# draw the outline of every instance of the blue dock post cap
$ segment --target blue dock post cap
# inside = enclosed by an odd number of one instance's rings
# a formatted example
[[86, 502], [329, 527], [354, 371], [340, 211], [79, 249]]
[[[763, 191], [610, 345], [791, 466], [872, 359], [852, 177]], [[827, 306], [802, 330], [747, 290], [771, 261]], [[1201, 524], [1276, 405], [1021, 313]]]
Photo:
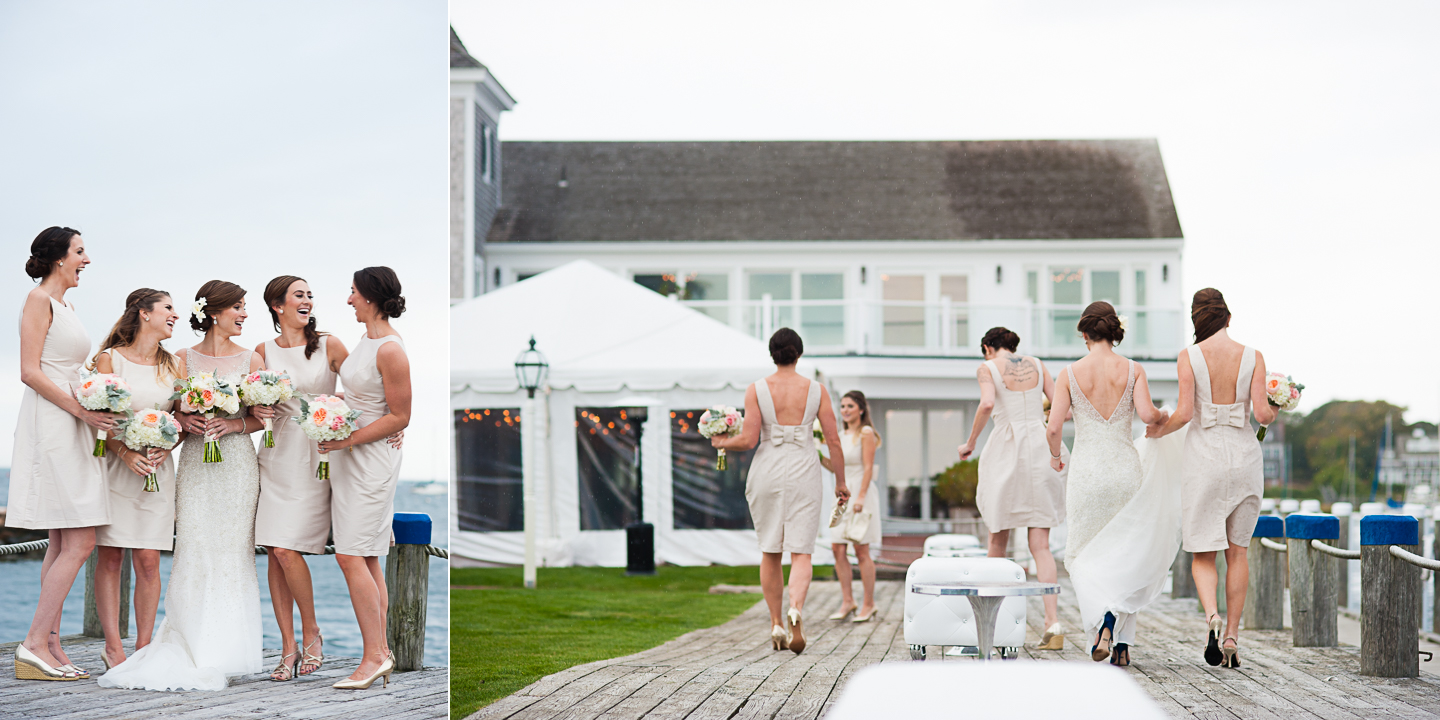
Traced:
[[396, 544], [431, 545], [432, 521], [428, 514], [420, 513], [395, 513], [392, 525]]
[[1412, 516], [1404, 515], [1367, 515], [1360, 520], [1360, 537], [1361, 545], [1419, 545], [1419, 521]]
[[1339, 526], [1338, 517], [1333, 515], [1316, 513], [1292, 513], [1286, 517], [1284, 521], [1286, 538], [1309, 540], [1315, 539], [1324, 540], [1335, 540], [1339, 538]]
[[1257, 518], [1256, 527], [1252, 535], [1254, 537], [1267, 538], [1281, 538], [1285, 537], [1285, 523], [1279, 516], [1261, 516]]

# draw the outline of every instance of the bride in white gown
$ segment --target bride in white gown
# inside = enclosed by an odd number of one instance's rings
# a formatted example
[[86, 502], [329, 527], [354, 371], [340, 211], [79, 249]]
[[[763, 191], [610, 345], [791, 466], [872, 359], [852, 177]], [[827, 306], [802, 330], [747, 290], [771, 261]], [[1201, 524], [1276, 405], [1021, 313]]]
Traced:
[[1112, 349], [1124, 338], [1124, 328], [1110, 303], [1096, 302], [1086, 308], [1078, 325], [1090, 352], [1060, 373], [1047, 428], [1052, 464], [1057, 471], [1066, 466], [1060, 460], [1061, 432], [1067, 414], [1073, 414], [1076, 432], [1070, 455], [1066, 500], [1069, 527], [1065, 560], [1086, 632], [1095, 638], [1091, 657], [1098, 662], [1110, 657], [1115, 665], [1130, 665], [1130, 646], [1135, 640], [1135, 613], [1158, 597], [1180, 544], [1180, 463], [1184, 438], [1167, 437], [1159, 440], [1133, 439], [1132, 418], [1138, 416], [1151, 435], [1169, 415], [1153, 406], [1144, 370]]
[[[262, 421], [243, 415], [228, 417], [181, 416], [181, 422], [189, 433], [182, 450], [176, 477], [176, 537], [174, 557], [164, 604], [165, 618], [155, 634], [154, 641], [105, 673], [97, 681], [102, 687], [159, 690], [219, 690], [226, 686], [228, 677], [262, 671], [262, 637], [259, 593], [254, 552], [254, 523], [259, 491], [259, 473], [254, 444], [249, 434], [264, 427]], [[191, 326], [207, 334], [197, 346], [182, 351], [190, 375], [208, 371], [236, 381], [243, 374], [264, 367], [259, 356], [233, 342], [245, 318], [244, 290], [229, 282], [209, 281], [196, 296], [207, 300], [199, 317], [192, 317]], [[219, 435], [222, 462], [202, 463], [207, 423], [212, 436]]]

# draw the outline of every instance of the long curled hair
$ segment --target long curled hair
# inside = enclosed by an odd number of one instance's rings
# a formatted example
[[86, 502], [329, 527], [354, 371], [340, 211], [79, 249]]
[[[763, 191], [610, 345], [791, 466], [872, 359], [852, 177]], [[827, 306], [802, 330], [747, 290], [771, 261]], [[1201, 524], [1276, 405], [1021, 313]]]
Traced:
[[[307, 282], [302, 278], [291, 275], [282, 275], [273, 279], [267, 284], [263, 293], [264, 301], [272, 319], [272, 323], [276, 332], [281, 332], [281, 326], [275, 308], [286, 304], [290, 286], [296, 282]], [[323, 333], [317, 330], [317, 321], [313, 313], [313, 306], [312, 311], [303, 330], [303, 334], [306, 339], [305, 356], [308, 360], [319, 348]]]
[[[851, 390], [844, 394], [841, 398], [847, 398], [855, 402], [860, 411], [859, 428], [870, 427], [875, 434], [876, 442], [878, 447], [881, 441], [879, 433], [875, 430], [868, 405], [868, 402], [863, 392], [858, 390]], [[844, 429], [848, 432], [848, 421], [841, 420], [844, 425]]]
[[[155, 304], [170, 296], [168, 292], [147, 288], [140, 288], [130, 293], [126, 300], [125, 308], [120, 317], [99, 345], [99, 350], [88, 365], [93, 370], [101, 354], [111, 349], [130, 347], [135, 343], [142, 320], [140, 313], [153, 310]], [[157, 378], [163, 381], [173, 380], [180, 374], [177, 358], [159, 343], [153, 358]]]

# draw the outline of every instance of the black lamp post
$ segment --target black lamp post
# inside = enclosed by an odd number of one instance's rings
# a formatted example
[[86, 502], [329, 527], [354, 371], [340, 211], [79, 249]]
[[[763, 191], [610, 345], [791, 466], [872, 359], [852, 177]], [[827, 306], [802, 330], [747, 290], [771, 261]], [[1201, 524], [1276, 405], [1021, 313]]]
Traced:
[[542, 386], [548, 372], [548, 363], [544, 355], [535, 348], [536, 341], [532, 335], [528, 348], [518, 355], [514, 364], [518, 383], [528, 392], [521, 423], [522, 439], [522, 483], [525, 553], [523, 580], [526, 588], [535, 589], [538, 559], [536, 540], [536, 500], [537, 468], [542, 458], [536, 456], [537, 452], [543, 453], [547, 450], [538, 446], [538, 435], [535, 431], [535, 391]]

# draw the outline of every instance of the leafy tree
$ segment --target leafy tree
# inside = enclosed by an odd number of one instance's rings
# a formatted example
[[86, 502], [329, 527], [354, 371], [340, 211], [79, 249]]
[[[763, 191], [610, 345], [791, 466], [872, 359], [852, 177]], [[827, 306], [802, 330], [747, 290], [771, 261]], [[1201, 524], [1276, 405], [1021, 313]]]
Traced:
[[1379, 444], [1387, 416], [1393, 416], [1392, 430], [1398, 438], [1407, 435], [1415, 427], [1434, 428], [1430, 423], [1404, 424], [1403, 415], [1407, 408], [1380, 401], [1330, 401], [1306, 415], [1285, 414], [1286, 440], [1292, 452], [1292, 478], [1296, 481], [1331, 487], [1340, 492], [1344, 491], [1350, 439], [1354, 436], [1356, 445], [1355, 466], [1357, 492], [1367, 488], [1372, 481]]

